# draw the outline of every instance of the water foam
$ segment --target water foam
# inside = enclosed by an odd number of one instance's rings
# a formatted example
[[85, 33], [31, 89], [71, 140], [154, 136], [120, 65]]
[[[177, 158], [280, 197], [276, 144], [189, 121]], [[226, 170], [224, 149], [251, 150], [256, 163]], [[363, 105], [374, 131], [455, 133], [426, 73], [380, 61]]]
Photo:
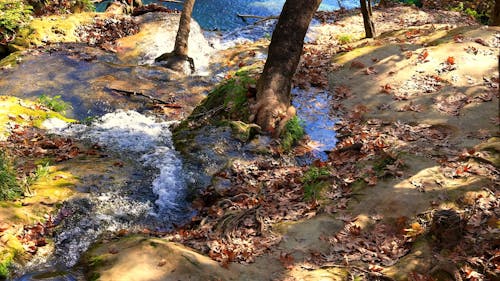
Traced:
[[158, 169], [159, 173], [152, 182], [152, 190], [158, 197], [155, 203], [159, 208], [160, 213], [174, 213], [180, 209], [179, 202], [183, 202], [186, 185], [182, 173], [182, 162], [173, 145], [169, 128], [173, 122], [158, 121], [153, 118], [134, 111], [125, 111], [120, 110], [107, 114], [95, 121], [89, 126], [78, 124], [69, 126], [59, 120], [49, 119], [42, 124], [48, 131], [59, 134], [69, 135], [96, 143], [109, 149], [121, 153], [131, 153], [140, 160], [143, 165]]
[[[159, 227], [163, 229], [167, 229], [186, 220], [191, 214], [185, 201], [186, 184], [182, 170], [183, 163], [178, 154], [174, 149], [169, 128], [173, 122], [159, 121], [153, 117], [147, 116], [134, 111], [124, 111], [120, 110], [105, 115], [88, 125], [78, 124], [68, 124], [56, 119], [48, 119], [42, 124], [49, 132], [72, 137], [100, 145], [107, 151], [114, 152], [128, 161], [132, 161], [145, 179], [132, 179], [121, 186], [106, 187], [103, 191], [88, 194], [86, 197], [66, 202], [63, 208], [71, 210], [72, 215], [64, 220], [60, 232], [55, 236], [56, 249], [55, 253], [56, 263], [61, 263], [68, 267], [73, 266], [78, 260], [81, 254], [105, 232], [115, 232], [121, 229], [141, 229], [145, 227]], [[149, 187], [151, 192], [145, 192], [144, 187]], [[152, 173], [154, 174], [153, 178], [146, 176]]]

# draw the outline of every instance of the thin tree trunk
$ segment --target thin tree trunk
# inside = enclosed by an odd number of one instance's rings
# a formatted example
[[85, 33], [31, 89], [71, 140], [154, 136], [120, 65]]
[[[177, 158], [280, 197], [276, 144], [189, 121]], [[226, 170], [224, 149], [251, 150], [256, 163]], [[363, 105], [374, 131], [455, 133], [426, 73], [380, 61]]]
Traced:
[[500, 1], [498, 0], [496, 2], [495, 0], [495, 5], [491, 15], [490, 20], [492, 26], [500, 26]]
[[321, 1], [322, 0], [287, 0], [280, 15], [269, 46], [268, 56], [261, 76], [257, 85], [257, 102], [253, 109], [256, 123], [261, 126], [263, 130], [274, 134], [275, 137], [279, 135], [286, 122], [295, 115], [295, 110], [291, 105], [291, 98], [290, 94], [291, 90], [292, 78], [299, 62], [303, 47], [303, 41], [311, 20]]
[[376, 35], [374, 24], [372, 20], [372, 10], [370, 0], [364, 0], [360, 0], [361, 11], [362, 13], [364, 25], [365, 30], [366, 38], [374, 38]]
[[188, 56], [188, 45], [190, 29], [191, 17], [195, 1], [195, 0], [184, 0], [183, 10], [179, 22], [179, 26], [177, 31], [174, 49], [171, 53], [165, 53], [155, 59], [155, 62], [165, 61], [165, 66], [175, 71], [187, 73], [186, 68], [186, 64], [189, 63], [189, 68], [191, 69], [191, 73], [195, 72], [194, 60]]
[[191, 17], [195, 1], [196, 0], [184, 0], [183, 10], [180, 18], [178, 31], [176, 37], [174, 49], [174, 54], [178, 56], [187, 57], [188, 51], [188, 42], [190, 30]]

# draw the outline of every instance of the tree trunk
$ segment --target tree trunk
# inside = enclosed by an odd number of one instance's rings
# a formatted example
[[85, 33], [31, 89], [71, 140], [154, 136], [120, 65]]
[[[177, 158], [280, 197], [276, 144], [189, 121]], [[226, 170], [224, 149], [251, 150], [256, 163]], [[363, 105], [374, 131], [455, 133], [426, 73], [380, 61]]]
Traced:
[[500, 1], [496, 0], [498, 1], [495, 1], [495, 5], [491, 15], [490, 20], [492, 26], [500, 26]]
[[187, 57], [188, 51], [188, 42], [190, 30], [191, 17], [195, 1], [196, 0], [185, 0], [184, 3], [182, 13], [180, 19], [178, 31], [176, 37], [174, 49], [174, 55], [180, 56]]
[[290, 94], [291, 90], [292, 79], [298, 65], [302, 51], [304, 38], [311, 20], [321, 1], [322, 0], [287, 0], [280, 15], [269, 46], [268, 55], [262, 74], [257, 84], [257, 99], [256, 104], [253, 108], [254, 116], [254, 120], [261, 128], [277, 137], [288, 120], [295, 115], [295, 110], [291, 105], [291, 98]]
[[360, 0], [361, 11], [362, 13], [364, 25], [365, 30], [366, 38], [374, 38], [376, 35], [374, 24], [372, 20], [372, 10], [370, 0]]
[[193, 59], [188, 56], [188, 44], [190, 29], [191, 17], [195, 1], [196, 0], [185, 0], [184, 3], [183, 8], [180, 19], [173, 52], [163, 54], [154, 60], [157, 62], [162, 61], [166, 61], [166, 67], [179, 72], [185, 72], [187, 62], [192, 72], [194, 72], [194, 63]]

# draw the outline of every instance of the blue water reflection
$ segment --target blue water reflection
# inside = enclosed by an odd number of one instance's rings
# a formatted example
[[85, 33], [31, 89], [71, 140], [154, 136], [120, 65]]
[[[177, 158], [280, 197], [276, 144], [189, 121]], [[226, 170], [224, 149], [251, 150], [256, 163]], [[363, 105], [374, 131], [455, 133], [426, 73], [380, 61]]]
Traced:
[[[249, 19], [246, 21], [236, 15], [241, 14], [265, 16], [279, 15], [285, 0], [259, 0], [255, 1], [243, 0], [196, 0], [193, 12], [193, 16], [204, 30], [230, 30], [244, 26], [256, 20]], [[334, 10], [339, 8], [339, 1], [343, 7], [350, 9], [359, 6], [359, 0], [323, 0], [319, 10]], [[157, 3], [173, 9], [182, 10], [182, 4], [170, 3], [153, 0], [144, 0], [143, 4]], [[104, 9], [105, 3], [100, 3], [96, 9], [100, 10]]]
[[332, 150], [335, 146], [337, 142], [336, 134], [334, 128], [337, 119], [331, 107], [332, 101], [332, 95], [327, 91], [313, 88], [306, 90], [295, 88], [292, 91], [292, 102], [297, 111], [298, 116], [304, 123], [305, 130], [312, 142], [311, 145], [315, 148], [314, 154], [321, 159], [326, 158], [326, 154], [323, 152]]

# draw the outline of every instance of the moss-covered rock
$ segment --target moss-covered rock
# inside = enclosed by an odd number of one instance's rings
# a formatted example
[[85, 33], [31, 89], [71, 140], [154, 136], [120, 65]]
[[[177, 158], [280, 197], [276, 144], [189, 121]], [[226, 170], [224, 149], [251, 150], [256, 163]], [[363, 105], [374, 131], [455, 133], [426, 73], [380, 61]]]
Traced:
[[9, 45], [14, 49], [36, 47], [44, 45], [48, 43], [77, 42], [80, 42], [80, 39], [76, 32], [78, 27], [87, 24], [91, 24], [95, 18], [104, 17], [107, 15], [89, 12], [88, 12], [68, 15], [57, 15], [40, 18], [36, 18], [27, 25], [20, 29], [14, 41]]
[[0, 139], [5, 139], [9, 133], [9, 128], [15, 125], [19, 125], [23, 126], [28, 125], [37, 127], [41, 127], [43, 121], [50, 118], [57, 118], [69, 122], [74, 122], [74, 120], [66, 118], [60, 114], [44, 108], [37, 104], [37, 103], [9, 96], [0, 96]]

